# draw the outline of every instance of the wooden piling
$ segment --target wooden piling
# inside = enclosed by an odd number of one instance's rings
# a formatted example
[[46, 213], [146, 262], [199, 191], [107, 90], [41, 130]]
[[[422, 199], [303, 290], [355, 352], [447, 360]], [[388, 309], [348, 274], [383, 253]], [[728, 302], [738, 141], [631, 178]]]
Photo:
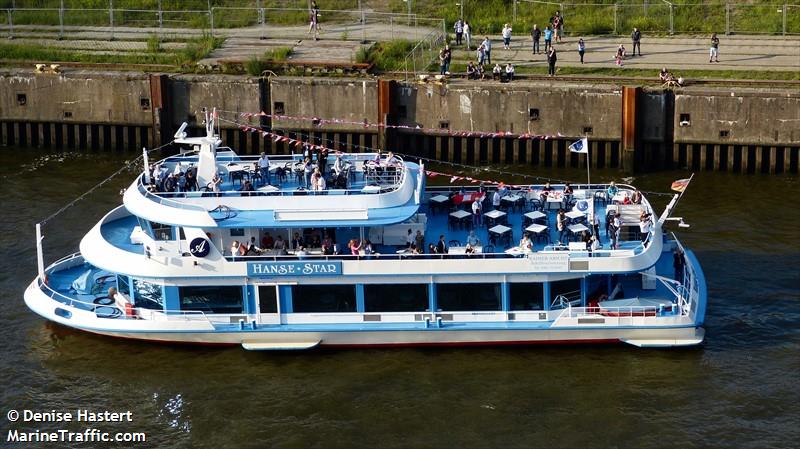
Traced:
[[769, 150], [769, 173], [771, 174], [775, 174], [776, 172], [777, 153], [777, 149], [775, 146], [771, 146]]

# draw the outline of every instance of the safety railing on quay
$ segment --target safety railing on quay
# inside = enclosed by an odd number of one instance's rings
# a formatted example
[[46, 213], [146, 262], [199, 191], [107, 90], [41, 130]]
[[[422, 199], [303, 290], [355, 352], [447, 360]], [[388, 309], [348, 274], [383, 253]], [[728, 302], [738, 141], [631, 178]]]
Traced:
[[[0, 23], [0, 31], [4, 30], [9, 38], [15, 37], [15, 32], [30, 29], [57, 31], [59, 39], [65, 38], [67, 32], [82, 30], [106, 34], [113, 39], [118, 35], [135, 33], [140, 34], [172, 35], [183, 38], [208, 32], [212, 36], [239, 35], [244, 29], [250, 35], [266, 38], [274, 29], [276, 38], [299, 37], [311, 34], [309, 27], [309, 10], [305, 8], [281, 8], [258, 6], [214, 6], [211, 1], [193, 4], [188, 9], [171, 9], [161, 7], [168, 5], [158, 1], [152, 9], [121, 7], [115, 7], [114, 0], [107, 0], [106, 4], [91, 8], [75, 8], [62, 1], [59, 7], [28, 7], [26, 2], [16, 2], [1, 10], [6, 23]], [[320, 32], [327, 36], [335, 35], [336, 39], [361, 41], [402, 39], [416, 41], [432, 29], [444, 31], [444, 20], [435, 18], [421, 17], [415, 14], [370, 11], [362, 9], [329, 9], [319, 10], [319, 20]], [[371, 30], [373, 25], [389, 25], [388, 37], [383, 28]]]
[[[636, 27], [645, 33], [690, 34], [702, 33], [795, 35], [800, 34], [800, 4], [776, 1], [746, 2], [721, 1], [711, 2], [673, 2], [666, 0], [643, 0], [639, 2], [578, 3], [532, 0], [518, 0], [514, 2], [513, 22], [518, 23], [528, 17], [551, 17], [557, 9], [564, 18], [564, 32], [571, 35], [604, 34], [627, 35]], [[516, 14], [519, 7], [523, 8], [520, 15]]]

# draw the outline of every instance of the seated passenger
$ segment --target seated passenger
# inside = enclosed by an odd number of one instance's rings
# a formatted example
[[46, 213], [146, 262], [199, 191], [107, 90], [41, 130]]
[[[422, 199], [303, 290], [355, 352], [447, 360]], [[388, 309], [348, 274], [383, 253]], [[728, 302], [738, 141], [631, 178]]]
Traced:
[[348, 244], [348, 247], [350, 250], [351, 255], [358, 256], [363, 248], [363, 242], [359, 242], [355, 239], [351, 239]]
[[371, 242], [369, 239], [365, 239], [363, 244], [363, 248], [362, 250], [365, 255], [371, 255], [375, 253]]
[[332, 255], [334, 252], [334, 248], [333, 241], [327, 233], [326, 233], [323, 240], [322, 240], [321, 244], [323, 252], [326, 255]]
[[292, 241], [292, 249], [296, 249], [304, 244], [304, 239], [300, 236], [298, 232], [295, 232]]
[[642, 200], [642, 196], [641, 192], [637, 189], [633, 192], [631, 199], [631, 203], [636, 204], [641, 204]]
[[541, 201], [543, 205], [553, 190], [552, 185], [551, 187], [550, 182], [546, 182], [544, 186], [541, 190], [540, 197], [540, 201]]
[[299, 259], [303, 259], [307, 257], [309, 254], [305, 247], [304, 246], [300, 246], [296, 249], [295, 254]]
[[471, 230], [467, 238], [467, 245], [470, 245], [474, 247], [476, 246], [480, 246], [480, 241], [476, 234], [474, 230]]
[[274, 243], [273, 247], [274, 251], [280, 254], [286, 254], [286, 243], [281, 235], [278, 235], [277, 238]]
[[568, 181], [565, 185], [563, 193], [565, 202], [567, 203], [567, 205], [570, 203], [574, 194], [574, 190], [569, 182]]
[[244, 192], [251, 192], [255, 190], [252, 184], [249, 180], [245, 180], [242, 186], [239, 190], [239, 191]]
[[429, 243], [428, 246], [428, 253], [431, 254], [437, 254], [437, 251], [435, 246], [433, 243]]
[[527, 253], [532, 251], [532, 244], [530, 240], [527, 232], [525, 233], [524, 233], [522, 238], [519, 243], [519, 249], [522, 251]]
[[233, 240], [231, 246], [230, 250], [231, 256], [235, 256], [239, 255], [239, 248], [240, 244], [238, 240]]
[[274, 240], [268, 231], [267, 231], [261, 241], [261, 245], [263, 249], [272, 249], [274, 244]]
[[465, 249], [465, 254], [469, 255], [477, 253], [476, 252], [476, 250], [474, 246], [469, 243], [467, 243]]
[[262, 250], [262, 249], [257, 246], [256, 243], [256, 239], [255, 237], [251, 237], [251, 239], [247, 247], [246, 252], [247, 255], [256, 255], [261, 254]]
[[613, 197], [617, 194], [619, 190], [614, 181], [611, 181], [606, 191], [609, 200], [613, 199]]
[[388, 167], [395, 167], [399, 165], [400, 165], [399, 159], [392, 154], [394, 153], [390, 151], [387, 155], [386, 159], [385, 160], [385, 166]]
[[422, 254], [419, 248], [416, 244], [412, 244], [410, 248], [410, 253], [414, 255], [417, 255]]

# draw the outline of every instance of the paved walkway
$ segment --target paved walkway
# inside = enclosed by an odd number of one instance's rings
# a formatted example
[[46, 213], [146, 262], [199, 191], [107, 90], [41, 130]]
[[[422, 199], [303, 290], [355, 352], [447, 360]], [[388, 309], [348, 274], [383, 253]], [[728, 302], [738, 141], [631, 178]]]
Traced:
[[[625, 45], [629, 56], [624, 62], [623, 67], [658, 69], [666, 67], [673, 71], [685, 69], [744, 70], [800, 71], [800, 37], [720, 36], [720, 63], [709, 63], [710, 38], [698, 38], [682, 36], [657, 38], [642, 38], [642, 56], [630, 57], [632, 48], [630, 40], [622, 37], [585, 37], [586, 50], [583, 68], [614, 67], [614, 56], [619, 45]], [[531, 38], [512, 40], [511, 50], [503, 50], [500, 37], [493, 37], [492, 62], [504, 63], [509, 62], [519, 66], [547, 66], [545, 54], [533, 55]], [[554, 44], [558, 57], [558, 66], [581, 66], [577, 48], [578, 37], [566, 37], [561, 44]], [[475, 51], [457, 50], [453, 53], [456, 60], [476, 60]], [[544, 49], [543, 40], [539, 45]]]
[[[210, 65], [226, 61], [243, 61], [276, 47], [291, 47], [293, 51], [291, 59], [297, 61], [328, 62], [340, 64], [353, 62], [362, 40], [369, 42], [402, 38], [417, 40], [436, 29], [393, 22], [389, 23], [374, 22], [363, 26], [358, 22], [327, 24], [323, 22], [320, 40], [315, 41], [308, 33], [307, 26], [256, 26], [244, 28], [214, 30], [216, 35], [227, 37], [223, 46], [200, 63]], [[708, 64], [708, 51], [710, 36], [698, 37], [681, 36], [652, 38], [644, 36], [642, 40], [643, 57], [627, 57], [624, 67], [659, 69], [665, 66], [677, 74], [682, 69], [800, 71], [800, 37], [721, 35], [720, 40], [720, 63]], [[110, 40], [111, 29], [106, 27], [65, 27], [66, 40], [56, 40], [58, 27], [36, 26], [16, 26], [13, 31], [17, 39], [5, 41], [9, 43], [18, 42], [86, 51], [115, 52], [140, 52], [146, 49], [146, 38], [160, 32], [167, 40], [177, 38], [184, 39], [202, 34], [203, 30], [174, 28], [146, 28], [118, 27], [113, 30], [115, 40]], [[511, 62], [519, 66], [546, 66], [545, 56], [532, 54], [530, 36], [512, 36], [512, 50], [503, 50], [500, 36], [492, 36], [493, 46], [492, 61], [502, 63]], [[624, 44], [630, 53], [631, 43], [628, 37], [603, 37], [585, 37], [587, 49], [584, 68], [614, 67], [613, 56], [619, 44]], [[568, 36], [561, 44], [555, 44], [559, 57], [558, 66], [581, 66], [576, 49], [578, 36]], [[455, 48], [454, 61], [475, 60], [475, 52]], [[174, 50], [185, 46], [179, 42], [166, 42], [163, 47]], [[0, 25], [0, 35], [9, 31]], [[477, 44], [473, 38], [473, 49]]]

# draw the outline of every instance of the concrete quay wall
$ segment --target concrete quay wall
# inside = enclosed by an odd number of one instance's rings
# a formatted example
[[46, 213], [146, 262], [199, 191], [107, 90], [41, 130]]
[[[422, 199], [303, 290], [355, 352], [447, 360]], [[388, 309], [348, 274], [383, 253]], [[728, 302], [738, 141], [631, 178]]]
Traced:
[[[617, 168], [629, 172], [668, 168], [732, 171], [746, 173], [797, 173], [800, 148], [800, 92], [795, 89], [718, 88], [702, 87], [667, 90], [562, 81], [501, 83], [454, 80], [447, 83], [410, 83], [370, 78], [275, 77], [262, 79], [216, 75], [176, 75], [74, 71], [63, 74], [34, 74], [26, 70], [0, 70], [0, 144], [94, 151], [140, 150], [169, 142], [177, 127], [186, 120], [191, 132], [200, 132], [203, 107], [215, 107], [221, 111], [223, 141], [243, 153], [298, 151], [295, 146], [241, 130], [235, 122], [248, 124], [285, 136], [341, 150], [367, 151], [375, 147], [464, 164], [517, 163], [545, 166], [584, 166], [584, 160], [569, 152], [568, 145], [581, 136], [589, 136], [591, 166]], [[501, 132], [547, 136], [547, 140], [477, 135]], [[240, 117], [237, 112], [262, 112], [269, 116]], [[315, 119], [339, 119], [332, 123]], [[383, 124], [401, 126], [384, 128]]]

